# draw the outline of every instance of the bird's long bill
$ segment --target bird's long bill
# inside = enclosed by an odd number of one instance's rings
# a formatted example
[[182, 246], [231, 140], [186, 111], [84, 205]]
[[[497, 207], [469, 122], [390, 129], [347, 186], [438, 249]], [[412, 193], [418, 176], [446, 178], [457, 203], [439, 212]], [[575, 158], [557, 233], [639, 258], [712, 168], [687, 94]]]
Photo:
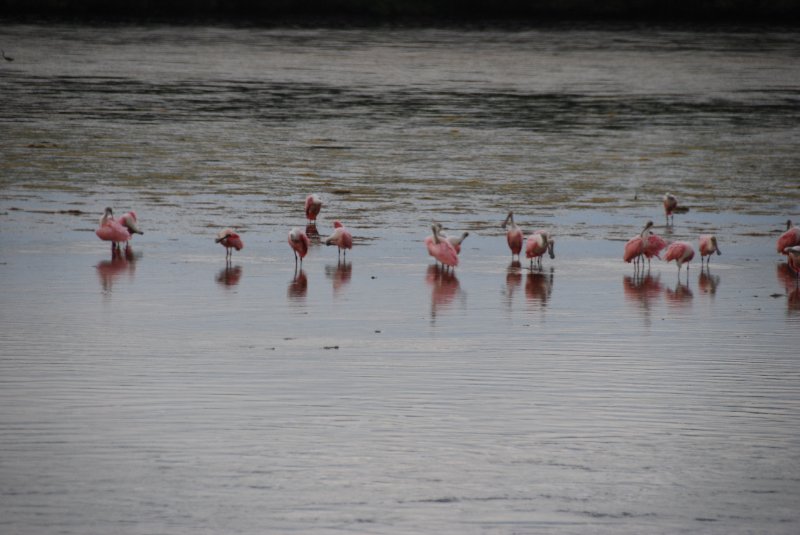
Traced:
[[716, 244], [715, 246], [715, 250], [717, 255], [721, 255], [721, 252], [718, 246]]
[[137, 224], [129, 220], [128, 219], [127, 225], [131, 232], [133, 233], [137, 233], [141, 235], [143, 235], [143, 233], [139, 228]]
[[509, 222], [513, 220], [513, 212], [509, 212], [502, 225], [502, 227], [504, 230], [507, 226]]
[[555, 258], [554, 251], [554, 243], [553, 241], [549, 241], [548, 244], [548, 252], [551, 259], [553, 259]]

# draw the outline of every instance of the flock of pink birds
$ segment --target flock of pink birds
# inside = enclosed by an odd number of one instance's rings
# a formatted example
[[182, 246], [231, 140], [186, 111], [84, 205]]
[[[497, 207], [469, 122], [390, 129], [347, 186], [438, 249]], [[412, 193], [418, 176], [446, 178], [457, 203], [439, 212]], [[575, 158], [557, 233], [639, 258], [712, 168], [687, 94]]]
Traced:
[[[653, 232], [653, 221], [648, 221], [641, 232], [626, 242], [622, 259], [638, 268], [643, 267], [645, 258], [649, 265], [653, 257], [676, 262], [679, 275], [683, 264], [688, 265], [696, 254], [692, 244], [685, 241], [668, 242]], [[530, 260], [531, 270], [535, 261], [541, 267], [542, 258], [546, 253], [553, 260], [555, 241], [549, 232], [541, 229], [534, 232], [525, 239], [522, 229], [514, 222], [513, 212], [509, 212], [502, 225], [507, 230], [506, 237], [513, 259], [520, 256], [524, 245], [526, 258]], [[138, 225], [136, 213], [132, 210], [115, 219], [111, 208], [106, 208], [96, 235], [102, 240], [111, 242], [112, 256], [119, 254], [122, 242], [128, 248], [129, 240], [136, 234], [143, 234]], [[459, 236], [447, 236], [441, 224], [433, 223], [432, 234], [424, 239], [428, 253], [446, 269], [453, 269], [458, 265], [461, 243], [469, 235], [466, 231]], [[776, 248], [778, 253], [786, 255], [789, 265], [800, 278], [800, 229], [787, 220], [787, 230], [777, 239]], [[287, 241], [294, 254], [296, 267], [308, 253], [311, 241], [305, 231], [298, 227], [290, 230]], [[322, 242], [326, 245], [337, 245], [339, 255], [352, 248], [353, 241], [352, 234], [338, 221], [334, 221], [334, 232]], [[226, 261], [230, 261], [233, 250], [241, 250], [244, 246], [241, 236], [229, 227], [218, 233], [215, 241], [226, 248]], [[702, 267], [705, 259], [706, 266], [714, 253], [721, 254], [716, 236], [709, 234], [699, 236], [699, 249]], [[668, 193], [662, 198], [667, 224], [674, 222], [674, 214], [687, 212], [688, 208], [681, 206], [674, 195]], [[304, 210], [309, 224], [315, 224], [323, 203], [318, 195], [313, 194], [306, 197]]]

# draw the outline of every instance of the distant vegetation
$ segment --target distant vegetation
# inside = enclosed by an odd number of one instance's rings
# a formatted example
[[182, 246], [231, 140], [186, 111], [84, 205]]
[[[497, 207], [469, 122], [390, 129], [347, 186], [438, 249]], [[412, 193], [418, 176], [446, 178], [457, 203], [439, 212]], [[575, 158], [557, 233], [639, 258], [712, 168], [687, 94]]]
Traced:
[[207, 19], [211, 18], [242, 19], [265, 22], [285, 20], [346, 19], [383, 22], [398, 20], [439, 20], [468, 21], [487, 20], [512, 21], [606, 19], [651, 20], [742, 21], [800, 21], [800, 1], [796, 0], [305, 0], [0, 0], [0, 17], [41, 17], [74, 18], [111, 17], [134, 19]]

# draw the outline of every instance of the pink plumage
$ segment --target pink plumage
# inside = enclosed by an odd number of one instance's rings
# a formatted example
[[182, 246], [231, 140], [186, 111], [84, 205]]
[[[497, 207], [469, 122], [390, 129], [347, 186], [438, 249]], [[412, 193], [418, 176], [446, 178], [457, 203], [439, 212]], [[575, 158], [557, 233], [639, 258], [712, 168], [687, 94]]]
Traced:
[[308, 195], [305, 201], [305, 213], [308, 221], [316, 221], [317, 217], [321, 210], [322, 204], [322, 200], [315, 194], [311, 194], [313, 195]]
[[509, 212], [502, 226], [504, 228], [508, 227], [506, 235], [507, 242], [512, 254], [512, 260], [514, 255], [518, 256], [522, 250], [524, 239], [522, 229], [515, 224], [513, 217], [513, 212]]
[[444, 265], [454, 267], [458, 265], [458, 256], [455, 247], [447, 240], [439, 237], [437, 225], [432, 226], [433, 235], [426, 237], [424, 241], [429, 254]]
[[287, 240], [295, 255], [295, 261], [299, 257], [302, 264], [302, 259], [306, 256], [311, 242], [305, 232], [298, 228], [294, 228], [289, 234]]
[[688, 242], [682, 241], [677, 241], [670, 244], [666, 249], [663, 259], [667, 262], [674, 260], [678, 266], [679, 272], [683, 263], [687, 263], [687, 270], [688, 268], [688, 264], [694, 257], [695, 252], [692, 246]]
[[722, 253], [721, 252], [718, 246], [716, 237], [713, 235], [708, 234], [699, 236], [699, 251], [701, 258], [701, 264], [704, 257], [709, 257], [709, 261], [711, 255], [715, 253], [718, 255]]
[[339, 251], [343, 250], [352, 249], [353, 242], [351, 233], [338, 221], [334, 221], [334, 232], [325, 241], [325, 245], [336, 245]]
[[643, 240], [641, 236], [637, 235], [626, 242], [623, 255], [623, 260], [627, 263], [629, 263], [637, 258], [643, 254]]
[[787, 230], [777, 239], [776, 246], [777, 252], [781, 254], [787, 254], [783, 251], [788, 247], [792, 247], [800, 244], [800, 229], [796, 226], [792, 226], [791, 221], [787, 221]]
[[660, 258], [660, 252], [669, 245], [663, 238], [655, 234], [651, 233], [644, 241], [643, 254], [650, 260], [653, 256]]
[[127, 228], [114, 219], [112, 210], [109, 206], [105, 211], [100, 221], [99, 227], [95, 231], [96, 234], [102, 241], [111, 241], [112, 253], [116, 252], [117, 243], [127, 243], [131, 236]]

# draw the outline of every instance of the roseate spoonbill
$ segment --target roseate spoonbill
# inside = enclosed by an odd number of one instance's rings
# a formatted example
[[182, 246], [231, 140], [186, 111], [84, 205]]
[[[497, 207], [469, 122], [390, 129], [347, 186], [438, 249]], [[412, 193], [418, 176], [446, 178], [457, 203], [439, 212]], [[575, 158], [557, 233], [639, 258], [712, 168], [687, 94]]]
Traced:
[[663, 259], [667, 262], [675, 260], [678, 267], [678, 272], [680, 275], [680, 270], [683, 263], [687, 263], [687, 274], [688, 276], [689, 263], [693, 258], [695, 253], [690, 243], [683, 241], [677, 241], [670, 244], [667, 248]]
[[232, 249], [241, 250], [243, 247], [243, 242], [240, 236], [230, 228], [226, 228], [218, 233], [215, 242], [223, 245], [226, 249], [226, 260], [229, 261], [232, 257]]
[[439, 233], [440, 238], [448, 241], [455, 249], [457, 254], [460, 254], [461, 248], [461, 243], [469, 236], [469, 232], [463, 232], [459, 237], [453, 236], [449, 236], [444, 232], [443, 227], [440, 223], [436, 223]]
[[794, 271], [797, 277], [797, 280], [800, 280], [800, 245], [793, 246], [784, 248], [783, 252], [787, 255], [788, 264]]
[[663, 198], [663, 202], [666, 218], [666, 223], [669, 227], [670, 223], [674, 223], [674, 213], [685, 213], [689, 211], [689, 208], [684, 206], [680, 206], [676, 197], [670, 193], [666, 193]]
[[458, 255], [453, 245], [448, 241], [440, 237], [437, 223], [431, 226], [433, 234], [424, 239], [429, 255], [434, 257], [438, 261], [447, 266], [454, 267], [458, 265]]
[[506, 235], [508, 245], [512, 253], [512, 261], [516, 255], [518, 259], [524, 242], [522, 229], [516, 225], [513, 218], [513, 213], [511, 210], [503, 223], [502, 228], [506, 229], [508, 227]]
[[[136, 212], [132, 210], [119, 217], [118, 221], [120, 224], [127, 228], [131, 239], [134, 234], [138, 234], [143, 235], [143, 233], [138, 226], [138, 222]], [[126, 249], [128, 245], [126, 242]]]
[[294, 252], [295, 258], [295, 268], [297, 268], [298, 258], [299, 257], [301, 268], [302, 266], [302, 261], [309, 249], [310, 241], [305, 232], [299, 228], [293, 228], [288, 235], [288, 243]]
[[[634, 266], [638, 266], [642, 256], [645, 254], [645, 243], [649, 243], [652, 233], [651, 229], [654, 224], [650, 219], [645, 225], [642, 231], [637, 235], [627, 241], [624, 248], [623, 259], [627, 264], [633, 261]], [[659, 245], [655, 244], [654, 247], [655, 250]]]
[[340, 221], [336, 220], [334, 223], [334, 232], [324, 242], [326, 246], [336, 245], [338, 249], [338, 253], [341, 255], [343, 249], [346, 257], [346, 249], [352, 249], [352, 234], [342, 225]]
[[651, 258], [654, 257], [660, 258], [660, 253], [668, 244], [666, 240], [654, 233], [649, 232], [647, 238], [643, 240], [643, 253], [648, 262], [648, 267], [650, 266]]
[[715, 235], [706, 234], [699, 237], [699, 249], [701, 260], [701, 267], [702, 269], [704, 257], [708, 257], [706, 261], [707, 266], [710, 262], [710, 258], [714, 251], [718, 255], [722, 254], [718, 246], [717, 239]]
[[122, 242], [127, 242], [130, 238], [130, 234], [127, 228], [114, 219], [112, 208], [108, 207], [104, 210], [104, 214], [100, 220], [100, 225], [95, 234], [102, 240], [111, 242], [111, 247], [112, 255], [116, 254], [117, 250], [118, 244]]
[[533, 268], [533, 259], [536, 258], [538, 266], [541, 267], [541, 259], [545, 252], [547, 252], [552, 260], [555, 258], [554, 253], [554, 244], [555, 242], [547, 231], [543, 230], [539, 230], [530, 235], [526, 242], [526, 258], [531, 259], [530, 267]]
[[792, 247], [800, 244], [800, 229], [796, 226], [792, 226], [792, 221], [787, 219], [786, 226], [787, 224], [787, 229], [778, 239], [776, 243], [776, 248], [778, 253], [785, 254], [785, 249], [788, 247]]
[[316, 194], [308, 195], [305, 201], [305, 212], [308, 222], [315, 222], [323, 204], [322, 200]]

